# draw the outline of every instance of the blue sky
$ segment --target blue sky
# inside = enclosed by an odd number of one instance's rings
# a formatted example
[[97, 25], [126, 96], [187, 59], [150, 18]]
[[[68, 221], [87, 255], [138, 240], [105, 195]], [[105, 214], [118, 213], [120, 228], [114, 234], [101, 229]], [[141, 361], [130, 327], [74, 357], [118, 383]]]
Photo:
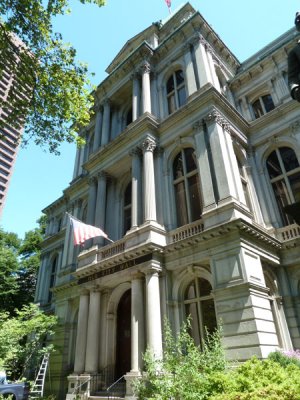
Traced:
[[[87, 62], [91, 71], [95, 73], [92, 83], [99, 84], [106, 76], [105, 69], [127, 40], [154, 22], [165, 19], [169, 13], [164, 0], [107, 0], [107, 5], [101, 8], [91, 5], [82, 5], [79, 1], [71, 0], [72, 14], [57, 18], [55, 22], [56, 30], [62, 32], [65, 40], [72, 43], [77, 50], [79, 60]], [[75, 149], [73, 145], [65, 144], [61, 147], [61, 153], [59, 157], [47, 153], [32, 144], [26, 149], [20, 149], [15, 167], [2, 217], [1, 225], [4, 230], [15, 232], [22, 238], [25, 232], [36, 227], [36, 220], [41, 216], [41, 210], [62, 195], [63, 189], [67, 187], [72, 178]], [[265, 45], [272, 41], [292, 27], [295, 13], [300, 7], [300, 0], [290, 0], [285, 2], [281, 0], [253, 0], [249, 1], [233, 0], [191, 0], [190, 3], [198, 10], [240, 61], [244, 61]], [[172, 7], [173, 11], [185, 2], [181, 0], [172, 0]]]

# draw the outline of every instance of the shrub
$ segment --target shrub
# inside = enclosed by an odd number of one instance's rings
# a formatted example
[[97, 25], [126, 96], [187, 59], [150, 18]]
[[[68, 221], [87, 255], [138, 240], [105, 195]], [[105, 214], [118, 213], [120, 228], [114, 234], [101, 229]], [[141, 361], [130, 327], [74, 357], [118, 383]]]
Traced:
[[268, 359], [272, 360], [278, 363], [283, 367], [285, 367], [291, 364], [296, 365], [300, 368], [300, 353], [299, 349], [294, 351], [276, 351], [269, 354]]

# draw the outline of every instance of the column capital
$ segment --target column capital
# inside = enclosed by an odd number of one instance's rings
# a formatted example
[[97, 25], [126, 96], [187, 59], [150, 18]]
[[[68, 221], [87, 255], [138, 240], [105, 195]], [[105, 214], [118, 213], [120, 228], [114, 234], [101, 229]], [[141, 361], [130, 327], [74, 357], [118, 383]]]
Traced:
[[193, 129], [195, 132], [196, 133], [200, 133], [204, 131], [204, 122], [203, 120], [200, 120], [196, 121], [193, 125]]
[[129, 155], [132, 157], [136, 156], [140, 156], [141, 154], [141, 149], [138, 147], [136, 147], [134, 148], [129, 151]]
[[91, 186], [97, 183], [97, 179], [96, 176], [91, 176], [88, 178], [88, 182], [89, 186]]
[[217, 109], [213, 107], [209, 113], [205, 116], [204, 120], [209, 123], [211, 122], [215, 122], [219, 125], [225, 130], [229, 132], [231, 131], [231, 126], [229, 122]]
[[150, 74], [152, 68], [151, 67], [150, 63], [146, 60], [141, 64], [140, 69], [142, 74], [143, 73]]
[[156, 274], [159, 275], [162, 271], [162, 267], [159, 265], [151, 265], [147, 267], [146, 267], [144, 271], [143, 269], [143, 273], [147, 276], [151, 276]]
[[104, 180], [108, 178], [109, 177], [108, 173], [104, 171], [101, 171], [97, 173], [97, 176], [98, 180], [102, 180], [100, 179]]
[[136, 272], [132, 272], [130, 276], [131, 277], [131, 281], [140, 280], [144, 279], [144, 274], [139, 271], [134, 271]]
[[141, 146], [144, 152], [147, 151], [149, 151], [154, 152], [155, 148], [156, 148], [157, 144], [156, 140], [152, 137], [146, 137], [144, 141], [143, 141]]

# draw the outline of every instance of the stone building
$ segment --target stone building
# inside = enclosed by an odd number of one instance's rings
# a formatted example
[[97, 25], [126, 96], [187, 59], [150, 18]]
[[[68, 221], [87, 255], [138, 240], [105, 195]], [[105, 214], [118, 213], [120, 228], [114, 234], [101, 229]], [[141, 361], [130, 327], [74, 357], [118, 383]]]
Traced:
[[[189, 314], [192, 318], [191, 334], [200, 346], [205, 326], [212, 331], [221, 320], [223, 328], [223, 342], [229, 359], [245, 360], [254, 354], [263, 358], [276, 348], [291, 349], [300, 347], [300, 251], [300, 228], [296, 223], [297, 215], [290, 212], [287, 206], [298, 207], [300, 199], [300, 131], [299, 104], [290, 98], [287, 82], [287, 53], [297, 40], [296, 31], [291, 29], [241, 64], [202, 16], [188, 2], [165, 21], [153, 24], [127, 42], [107, 68], [108, 76], [95, 90], [94, 116], [89, 126], [81, 131], [87, 145], [77, 151], [73, 179], [60, 198], [45, 208], [49, 223], [43, 247], [42, 260], [35, 298], [45, 310], [53, 310], [61, 322], [54, 339], [59, 349], [51, 358], [52, 390], [62, 398], [68, 393], [70, 399], [77, 390], [95, 392], [102, 386], [108, 387], [123, 375], [126, 383], [126, 397], [130, 398], [130, 381], [143, 370], [142, 355], [148, 345], [159, 358], [162, 351], [162, 320], [167, 316], [175, 333]], [[84, 222], [102, 228], [115, 243], [100, 237], [88, 241], [83, 248], [74, 247], [66, 210]]]

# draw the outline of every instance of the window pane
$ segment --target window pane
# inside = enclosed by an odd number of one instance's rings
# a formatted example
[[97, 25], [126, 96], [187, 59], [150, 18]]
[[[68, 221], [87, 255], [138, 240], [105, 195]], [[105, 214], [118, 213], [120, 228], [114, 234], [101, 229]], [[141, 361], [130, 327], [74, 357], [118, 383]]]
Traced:
[[186, 102], [186, 95], [185, 86], [184, 86], [179, 89], [178, 90], [178, 102], [179, 106], [181, 106], [185, 104]]
[[183, 72], [182, 70], [178, 70], [178, 72], [177, 70], [175, 74], [176, 76], [176, 83], [178, 87], [181, 83], [185, 82], [184, 81], [184, 77]]
[[174, 82], [173, 75], [172, 75], [167, 82], [167, 86], [166, 84], [167, 89], [167, 93], [169, 93], [173, 91], [174, 91]]
[[295, 153], [294, 150], [288, 147], [280, 147], [279, 149], [282, 159], [284, 166], [284, 167], [287, 172], [299, 167], [299, 163], [298, 161]]
[[274, 109], [275, 108], [271, 95], [267, 94], [269, 95], [262, 96], [262, 98], [265, 108], [266, 112], [268, 112]]
[[175, 197], [176, 203], [177, 221], [179, 227], [188, 223], [188, 217], [186, 200], [184, 182], [181, 182], [175, 185]]
[[123, 234], [125, 234], [131, 227], [131, 207], [130, 207], [124, 210], [124, 230]]
[[127, 206], [131, 204], [131, 183], [129, 183], [126, 188], [124, 196], [124, 206]]
[[211, 294], [212, 287], [211, 287], [210, 283], [206, 279], [200, 278], [198, 280], [199, 289], [200, 293], [200, 297], [203, 296], [207, 296]]
[[300, 173], [298, 172], [288, 177], [291, 189], [294, 196], [295, 202], [296, 202], [300, 201]]
[[280, 181], [275, 182], [272, 184], [279, 211], [282, 219], [286, 225], [294, 223], [293, 222], [293, 220], [285, 213], [284, 208], [286, 205], [290, 204], [288, 193], [284, 180], [280, 180]]
[[184, 148], [185, 159], [186, 171], [189, 172], [193, 171], [197, 169], [196, 164], [196, 157], [194, 149], [190, 148], [186, 148], [185, 150]]
[[191, 318], [191, 325], [190, 332], [189, 332], [191, 336], [194, 340], [194, 341], [197, 347], [201, 345], [199, 328], [200, 324], [197, 311], [197, 306], [196, 302], [191, 304], [187, 304], [186, 307], [186, 317], [190, 316]]
[[128, 126], [132, 121], [132, 108], [127, 112], [126, 121], [126, 126]]
[[274, 178], [282, 174], [282, 172], [277, 155], [275, 151], [273, 151], [270, 155], [267, 160], [267, 167], [270, 179]]
[[196, 297], [196, 293], [195, 282], [193, 281], [187, 288], [185, 294], [185, 300], [195, 299]]
[[255, 118], [259, 118], [260, 117], [264, 114], [263, 111], [262, 107], [260, 103], [260, 100], [259, 99], [255, 101], [252, 105], [253, 110], [255, 117]]
[[191, 212], [191, 220], [194, 221], [200, 218], [201, 216], [202, 208], [202, 204], [200, 196], [199, 182], [198, 175], [195, 175], [189, 178], [188, 179], [188, 183], [189, 197]]
[[168, 110], [169, 114], [173, 113], [176, 110], [175, 95], [173, 94], [168, 97]]
[[204, 327], [206, 327], [209, 333], [211, 333], [216, 329], [217, 325], [215, 310], [214, 303], [213, 299], [209, 299], [207, 300], [201, 301], [202, 320], [203, 322]]
[[183, 177], [184, 173], [183, 168], [182, 155], [180, 152], [176, 157], [173, 164], [173, 176], [174, 180], [175, 180], [179, 178]]

